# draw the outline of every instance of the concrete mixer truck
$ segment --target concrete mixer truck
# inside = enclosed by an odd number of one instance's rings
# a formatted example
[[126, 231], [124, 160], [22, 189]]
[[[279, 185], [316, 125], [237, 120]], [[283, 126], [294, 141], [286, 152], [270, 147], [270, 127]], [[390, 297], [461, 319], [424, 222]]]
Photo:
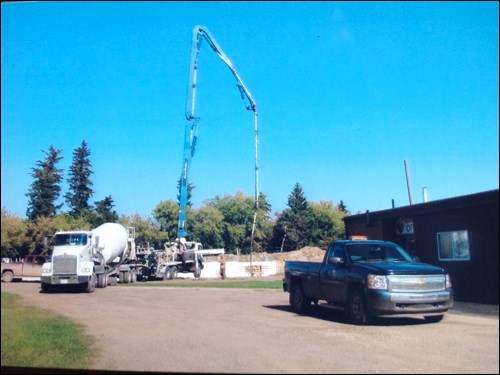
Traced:
[[90, 231], [59, 231], [54, 234], [51, 243], [53, 247], [51, 261], [44, 264], [42, 268], [41, 281], [42, 292], [49, 292], [64, 286], [76, 286], [89, 293], [94, 291], [95, 287], [102, 288], [108, 285], [114, 285], [118, 282], [125, 283], [134, 283], [137, 279], [137, 262], [135, 246], [135, 235], [134, 228], [128, 228], [116, 223], [105, 223]]

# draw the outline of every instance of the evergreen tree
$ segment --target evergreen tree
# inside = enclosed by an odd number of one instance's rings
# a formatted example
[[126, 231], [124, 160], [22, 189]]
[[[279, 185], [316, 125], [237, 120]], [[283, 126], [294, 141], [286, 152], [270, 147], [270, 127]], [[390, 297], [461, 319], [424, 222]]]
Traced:
[[290, 209], [295, 213], [299, 213], [304, 212], [308, 209], [308, 204], [303, 191], [301, 185], [297, 182], [288, 198], [287, 204]]
[[104, 223], [109, 222], [117, 222], [118, 218], [117, 212], [113, 210], [114, 205], [113, 200], [111, 196], [107, 196], [104, 200], [94, 202], [96, 208], [97, 218], [97, 222], [94, 223], [95, 226], [98, 226]]
[[289, 195], [287, 204], [288, 206], [279, 216], [273, 229], [273, 238], [271, 242], [275, 251], [283, 249], [285, 251], [295, 250], [311, 244], [312, 240], [311, 231], [314, 225], [314, 218], [313, 213], [306, 199], [300, 184], [296, 183], [290, 195]]
[[75, 149], [73, 153], [72, 165], [71, 165], [69, 174], [70, 178], [67, 180], [69, 183], [69, 191], [65, 194], [66, 202], [70, 208], [69, 214], [74, 217], [77, 217], [88, 212], [91, 208], [88, 202], [94, 193], [91, 187], [93, 184], [89, 177], [93, 172], [91, 169], [91, 163], [89, 159], [90, 151], [85, 140], [83, 140], [81, 146]]
[[51, 145], [48, 151], [43, 151], [47, 158], [37, 161], [37, 167], [31, 169], [32, 171], [31, 176], [35, 179], [31, 185], [27, 194], [25, 194], [29, 199], [27, 211], [26, 213], [28, 220], [33, 221], [40, 217], [54, 217], [63, 204], [56, 205], [55, 203], [59, 196], [61, 188], [59, 184], [62, 180], [62, 170], [56, 167], [62, 158], [60, 155], [62, 150], [56, 149]]
[[340, 201], [337, 205], [337, 209], [344, 213], [346, 216], [349, 215], [349, 211], [343, 201], [344, 200], [340, 200]]

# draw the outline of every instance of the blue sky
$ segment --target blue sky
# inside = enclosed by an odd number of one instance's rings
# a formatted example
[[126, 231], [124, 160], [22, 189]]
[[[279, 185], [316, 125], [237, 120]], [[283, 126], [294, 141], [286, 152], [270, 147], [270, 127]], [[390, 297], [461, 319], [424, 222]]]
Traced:
[[[91, 152], [93, 190], [92, 203], [111, 194], [118, 214], [149, 216], [161, 200], [175, 199], [182, 165], [186, 98], [193, 26], [205, 25], [227, 55], [256, 102], [259, 115], [259, 190], [266, 194], [274, 212], [283, 210], [295, 183], [300, 183], [308, 201], [343, 201], [352, 213], [379, 210], [409, 205], [404, 160], [408, 163], [413, 203], [422, 203], [424, 186], [431, 201], [499, 188], [499, 2], [35, 2], [1, 3], [1, 188], [2, 208], [25, 218], [31, 169], [51, 145], [62, 150], [64, 175], [60, 203], [67, 190], [67, 174], [75, 150], [85, 139]], [[254, 114], [246, 109], [228, 68], [204, 42], [199, 55], [196, 113], [200, 118], [198, 143], [189, 178], [194, 187], [192, 202], [197, 208], [207, 199], [240, 191], [253, 197], [255, 186]]]

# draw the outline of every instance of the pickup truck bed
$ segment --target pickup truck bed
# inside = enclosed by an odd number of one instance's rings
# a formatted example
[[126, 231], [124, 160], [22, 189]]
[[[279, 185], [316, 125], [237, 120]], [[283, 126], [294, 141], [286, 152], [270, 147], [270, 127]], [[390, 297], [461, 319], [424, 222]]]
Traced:
[[44, 255], [26, 255], [22, 262], [1, 262], [1, 277], [4, 282], [10, 282], [17, 279], [22, 279], [35, 278], [40, 279], [41, 275], [42, 266], [48, 259], [48, 257]]

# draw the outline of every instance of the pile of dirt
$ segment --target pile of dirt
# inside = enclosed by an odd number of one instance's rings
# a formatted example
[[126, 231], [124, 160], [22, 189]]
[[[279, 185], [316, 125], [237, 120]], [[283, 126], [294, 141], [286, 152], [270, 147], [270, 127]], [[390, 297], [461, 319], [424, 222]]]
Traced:
[[[280, 274], [284, 272], [284, 264], [286, 260], [308, 261], [319, 262], [323, 260], [325, 251], [318, 247], [307, 246], [300, 249], [286, 252], [272, 253], [261, 252], [252, 254], [252, 262], [265, 261], [276, 261], [277, 267], [277, 273]], [[250, 261], [250, 255], [236, 255], [228, 254], [226, 257], [228, 261], [235, 261], [246, 262]]]

